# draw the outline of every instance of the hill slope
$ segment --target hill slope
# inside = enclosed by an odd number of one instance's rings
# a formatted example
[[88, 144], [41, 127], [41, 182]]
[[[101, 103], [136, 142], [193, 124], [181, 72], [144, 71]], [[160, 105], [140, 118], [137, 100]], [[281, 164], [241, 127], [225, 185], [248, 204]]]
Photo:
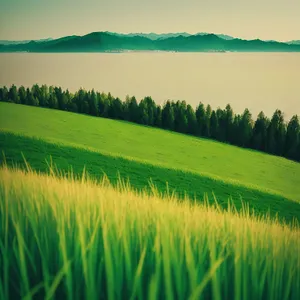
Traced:
[[44, 42], [32, 42], [23, 44], [9, 45], [0, 45], [0, 52], [15, 52], [19, 51], [36, 52], [98, 52], [113, 51], [136, 50], [151, 51], [149, 50], [170, 51], [195, 52], [218, 51], [246, 51], [273, 52], [277, 51], [290, 52], [300, 52], [300, 45], [289, 44], [272, 41], [268, 42], [259, 40], [225, 39], [213, 34], [201, 34], [188, 36], [182, 35], [159, 39], [153, 39], [140, 35], [134, 36], [113, 34], [105, 32], [95, 32], [82, 36], [71, 36]]
[[[299, 214], [300, 204], [300, 164], [281, 158], [220, 143], [124, 122], [98, 118], [58, 111], [5, 103], [0, 103], [0, 127], [2, 131], [0, 138], [0, 144], [9, 160], [22, 161], [21, 151], [35, 168], [44, 170], [47, 166], [45, 162], [46, 156], [52, 155], [53, 159], [66, 169], [71, 165], [81, 172], [85, 164], [89, 172], [98, 176], [104, 171], [112, 177], [120, 170], [122, 177], [129, 177], [136, 187], [145, 186], [151, 176], [154, 183], [163, 189], [167, 180], [171, 189], [174, 188], [179, 192], [187, 191], [192, 198], [194, 194], [199, 198], [203, 197], [204, 192], [215, 192], [218, 199], [227, 202], [229, 195], [240, 203], [240, 195], [254, 207], [263, 206], [265, 211], [272, 205], [274, 211], [288, 215]], [[11, 135], [4, 132], [10, 132], [22, 134], [22, 136]], [[42, 140], [30, 139], [28, 137], [42, 138]]]

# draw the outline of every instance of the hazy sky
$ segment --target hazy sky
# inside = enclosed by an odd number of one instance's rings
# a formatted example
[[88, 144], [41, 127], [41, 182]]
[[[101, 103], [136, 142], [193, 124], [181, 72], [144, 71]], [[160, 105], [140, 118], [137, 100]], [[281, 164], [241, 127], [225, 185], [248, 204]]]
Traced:
[[284, 40], [300, 39], [300, 0], [0, 0], [0, 39], [16, 40], [23, 39], [35, 39], [53, 37], [58, 37], [75, 34], [81, 35], [95, 31], [138, 32], [188, 32], [192, 33], [201, 32], [207, 32], [222, 33], [249, 39], [254, 38]]

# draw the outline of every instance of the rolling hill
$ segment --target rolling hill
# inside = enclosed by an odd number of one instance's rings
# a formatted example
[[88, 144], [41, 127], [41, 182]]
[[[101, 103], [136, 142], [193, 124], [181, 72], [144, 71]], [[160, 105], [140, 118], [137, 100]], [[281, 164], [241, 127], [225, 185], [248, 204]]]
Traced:
[[169, 37], [158, 39], [149, 38], [141, 35], [132, 36], [128, 35], [119, 35], [106, 32], [94, 32], [83, 36], [70, 36], [48, 41], [40, 42], [32, 41], [24, 44], [4, 45], [0, 45], [0, 52], [17, 52], [21, 51], [30, 52], [94, 52], [127, 51], [167, 51], [190, 52], [222, 52], [227, 51], [250, 52], [300, 52], [300, 45], [289, 44], [285, 43], [271, 41], [267, 42], [259, 40], [225, 39], [214, 34], [182, 35]]
[[295, 218], [300, 219], [300, 187], [299, 183], [300, 171], [300, 164], [280, 158], [211, 141], [129, 123], [52, 110], [5, 103], [0, 103], [0, 149], [5, 152], [6, 161], [10, 163], [24, 164], [22, 153], [33, 168], [42, 171], [47, 171], [48, 167], [46, 161], [51, 159], [61, 171], [68, 171], [71, 167], [76, 174], [80, 174], [85, 166], [88, 173], [94, 177], [98, 177], [105, 172], [113, 183], [118, 180], [118, 171], [121, 178], [128, 178], [135, 188], [142, 189], [149, 185], [149, 179], [163, 193], [168, 190], [175, 191], [181, 198], [186, 194], [191, 198], [203, 199], [205, 192], [208, 196], [208, 201], [215, 202], [213, 192], [218, 202], [225, 207], [228, 203], [228, 198], [232, 198], [237, 207], [242, 207], [241, 199], [260, 214], [270, 211], [271, 215], [277, 215], [288, 220]]

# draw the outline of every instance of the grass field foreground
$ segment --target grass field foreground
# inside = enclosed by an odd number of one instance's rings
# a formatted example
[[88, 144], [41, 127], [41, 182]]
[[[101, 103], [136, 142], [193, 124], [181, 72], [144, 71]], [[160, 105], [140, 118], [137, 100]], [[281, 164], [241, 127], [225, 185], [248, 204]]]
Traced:
[[0, 276], [0, 299], [7, 299], [68, 299], [189, 299], [265, 299], [280, 300], [300, 298], [300, 232], [299, 225], [289, 226], [272, 221], [266, 218], [262, 219], [252, 216], [245, 210], [243, 214], [236, 214], [233, 209], [227, 212], [203, 205], [194, 205], [189, 201], [178, 201], [174, 198], [167, 197], [162, 200], [154, 189], [152, 195], [134, 192], [128, 185], [120, 183], [117, 188], [112, 188], [105, 179], [100, 186], [88, 179], [78, 180], [15, 170], [4, 167], [0, 169], [0, 260], [2, 265]]

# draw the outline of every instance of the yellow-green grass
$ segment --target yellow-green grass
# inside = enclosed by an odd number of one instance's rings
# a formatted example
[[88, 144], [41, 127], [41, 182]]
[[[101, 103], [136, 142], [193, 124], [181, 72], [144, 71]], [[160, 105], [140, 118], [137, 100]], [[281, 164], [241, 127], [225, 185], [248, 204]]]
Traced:
[[88, 179], [78, 181], [70, 176], [65, 178], [10, 169], [3, 167], [0, 172], [0, 299], [95, 299], [228, 299], [232, 300], [249, 299], [300, 299], [300, 231], [298, 225], [288, 226], [271, 220], [250, 215], [246, 208], [243, 213], [237, 213], [232, 209], [224, 211], [217, 207], [192, 204], [190, 200], [182, 201], [169, 197], [161, 198], [154, 189], [152, 195], [131, 190], [128, 185], [120, 184], [114, 189], [104, 179], [100, 185]]
[[56, 166], [61, 170], [65, 171], [72, 168], [75, 173], [80, 174], [85, 166], [90, 174], [98, 178], [104, 171], [114, 183], [119, 172], [122, 178], [128, 178], [133, 186], [141, 189], [148, 185], [150, 179], [161, 192], [167, 191], [167, 181], [168, 187], [171, 191], [175, 190], [181, 198], [185, 193], [200, 200], [207, 194], [210, 201], [215, 201], [212, 192], [221, 205], [226, 204], [231, 196], [237, 208], [241, 207], [241, 199], [258, 213], [270, 212], [272, 216], [277, 215], [287, 220], [300, 219], [300, 164], [285, 159], [216, 142], [124, 122], [92, 117], [53, 110], [4, 103], [0, 103], [0, 149], [4, 152], [8, 164], [16, 163], [20, 165], [24, 164], [23, 155], [34, 169], [44, 171], [48, 168], [46, 160], [50, 161], [50, 156]]

